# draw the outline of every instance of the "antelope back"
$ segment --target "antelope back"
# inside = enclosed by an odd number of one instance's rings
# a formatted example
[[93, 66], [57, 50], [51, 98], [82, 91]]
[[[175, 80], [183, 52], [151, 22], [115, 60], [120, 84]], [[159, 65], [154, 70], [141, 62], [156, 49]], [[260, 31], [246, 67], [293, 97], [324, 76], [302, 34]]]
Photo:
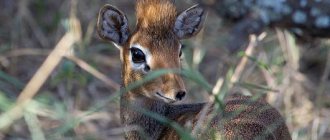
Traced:
[[221, 132], [226, 139], [256, 139], [279, 140], [291, 140], [291, 136], [289, 132], [284, 119], [278, 111], [264, 100], [263, 98], [257, 99], [251, 97], [234, 94], [229, 97], [226, 101], [224, 112], [216, 117], [210, 126]]
[[[105, 5], [100, 11], [98, 21], [98, 32], [101, 38], [112, 42], [120, 49], [121, 53], [122, 67], [123, 85], [128, 86], [129, 84], [140, 80], [151, 71], [154, 71], [162, 69], [180, 69], [181, 44], [179, 40], [191, 37], [198, 33], [203, 24], [205, 13], [203, 9], [197, 5], [190, 8], [180, 14], [178, 14], [172, 0], [137, 0], [136, 12], [137, 16], [137, 23], [133, 32], [130, 32], [128, 25], [128, 21], [124, 13], [113, 6], [109, 5]], [[185, 95], [185, 87], [180, 75], [172, 73], [163, 75], [155, 80], [151, 81], [139, 88], [137, 88], [125, 95], [128, 98], [147, 97], [168, 102], [174, 102], [182, 99]]]
[[[264, 100], [262, 99], [255, 100], [254, 98], [237, 94], [235, 94], [228, 97], [225, 101], [224, 110], [213, 118], [209, 118], [215, 116], [211, 114], [213, 107], [211, 107], [206, 116], [202, 117], [203, 120], [199, 120], [201, 117], [202, 109], [205, 104], [201, 104], [179, 105], [171, 106], [170, 110], [172, 110], [171, 114], [167, 117], [171, 118], [183, 126], [188, 122], [194, 122], [191, 129], [196, 127], [198, 121], [202, 121], [202, 125], [197, 127], [200, 127], [205, 131], [197, 133], [198, 139], [214, 139], [214, 137], [217, 139], [223, 139], [234, 140], [238, 139], [247, 140], [256, 139], [279, 140], [291, 140], [291, 136], [287, 127], [284, 119], [279, 112]], [[171, 128], [167, 128], [162, 134], [162, 139], [169, 139], [174, 140], [180, 138], [176, 132]], [[210, 125], [205, 125], [208, 123], [204, 120], [211, 119], [212, 119]]]

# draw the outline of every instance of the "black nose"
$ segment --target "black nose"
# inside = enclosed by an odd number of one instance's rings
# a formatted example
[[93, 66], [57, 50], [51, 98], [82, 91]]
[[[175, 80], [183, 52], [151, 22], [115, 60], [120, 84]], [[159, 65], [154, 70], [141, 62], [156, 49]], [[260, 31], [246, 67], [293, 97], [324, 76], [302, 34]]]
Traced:
[[176, 98], [178, 100], [182, 100], [184, 97], [186, 93], [185, 91], [179, 91], [178, 93], [177, 91]]

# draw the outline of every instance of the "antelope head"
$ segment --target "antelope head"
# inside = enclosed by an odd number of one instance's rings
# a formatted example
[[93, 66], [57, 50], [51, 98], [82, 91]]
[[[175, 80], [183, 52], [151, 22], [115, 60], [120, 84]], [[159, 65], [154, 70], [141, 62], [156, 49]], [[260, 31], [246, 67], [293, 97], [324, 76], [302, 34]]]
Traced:
[[[113, 6], [109, 5], [106, 5], [100, 10], [98, 19], [97, 28], [99, 36], [103, 39], [114, 43], [115, 46], [119, 49], [121, 54], [123, 86], [125, 87], [132, 83], [143, 79], [149, 72], [162, 69], [180, 69], [181, 65], [180, 59], [182, 46], [179, 40], [189, 38], [197, 34], [202, 27], [205, 16], [205, 12], [200, 6], [196, 5], [178, 14], [172, 1], [166, 0], [138, 0], [136, 8], [137, 22], [135, 29], [131, 32], [129, 28], [128, 20], [124, 13]], [[174, 73], [170, 73], [161, 76], [147, 83], [142, 86], [131, 91], [124, 95], [128, 98], [148, 97], [149, 98], [160, 100], [170, 103], [180, 100], [182, 100], [186, 93], [186, 90], [182, 79], [180, 75]]]

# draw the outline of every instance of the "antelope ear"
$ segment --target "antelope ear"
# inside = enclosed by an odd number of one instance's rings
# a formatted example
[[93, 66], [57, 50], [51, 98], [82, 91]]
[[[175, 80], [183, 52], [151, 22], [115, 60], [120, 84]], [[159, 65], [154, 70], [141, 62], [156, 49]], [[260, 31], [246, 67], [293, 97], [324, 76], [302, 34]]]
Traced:
[[202, 7], [198, 5], [196, 5], [182, 12], [177, 18], [175, 22], [174, 29], [174, 31], [178, 38], [183, 39], [189, 38], [197, 34], [201, 29], [204, 23], [206, 13]]
[[117, 46], [121, 46], [127, 42], [130, 34], [129, 29], [127, 17], [121, 11], [116, 8], [112, 6], [107, 4], [102, 7], [100, 11], [98, 16], [97, 29], [99, 36], [103, 39], [108, 41], [112, 41]]

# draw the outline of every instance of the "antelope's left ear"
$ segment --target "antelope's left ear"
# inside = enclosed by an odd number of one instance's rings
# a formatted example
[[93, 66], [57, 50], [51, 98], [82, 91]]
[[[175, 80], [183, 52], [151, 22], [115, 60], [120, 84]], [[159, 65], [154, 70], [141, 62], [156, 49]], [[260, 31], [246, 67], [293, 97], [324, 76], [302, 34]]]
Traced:
[[202, 7], [198, 5], [195, 5], [179, 14], [175, 22], [174, 29], [175, 34], [176, 34], [179, 39], [184, 39], [189, 38], [197, 34], [201, 29], [204, 23], [206, 15], [206, 13]]

